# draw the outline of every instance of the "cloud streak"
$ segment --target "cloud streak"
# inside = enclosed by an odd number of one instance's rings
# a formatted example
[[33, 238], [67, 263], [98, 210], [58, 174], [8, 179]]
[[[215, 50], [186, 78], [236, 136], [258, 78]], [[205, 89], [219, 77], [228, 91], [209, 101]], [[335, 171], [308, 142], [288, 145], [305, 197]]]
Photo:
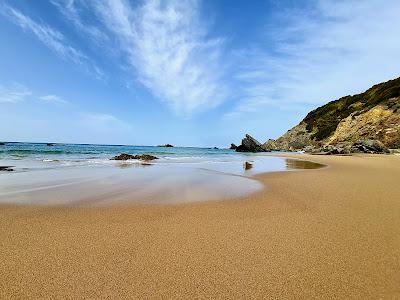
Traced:
[[32, 95], [32, 93], [29, 89], [22, 85], [17, 83], [13, 83], [13, 84], [6, 86], [4, 86], [0, 85], [0, 103], [9, 103], [13, 104], [17, 103], [22, 102], [27, 98]]
[[15, 24], [24, 30], [31, 33], [47, 47], [56, 53], [61, 57], [85, 68], [89, 72], [93, 74], [99, 79], [103, 77], [104, 75], [100, 68], [95, 65], [89, 58], [80, 51], [67, 43], [66, 39], [62, 33], [43, 23], [36, 22], [28, 16], [10, 6], [3, 3], [0, 6], [4, 15]]
[[117, 131], [120, 132], [127, 132], [132, 130], [132, 125], [118, 118], [113, 115], [105, 113], [90, 112], [88, 113], [82, 113], [81, 118], [79, 122], [84, 128], [87, 128], [93, 131], [101, 132], [105, 132], [113, 134]]
[[376, 83], [399, 76], [398, 66], [400, 49], [400, 40], [396, 28], [400, 28], [400, 20], [397, 16], [400, 6], [399, 1], [386, 1], [384, 5], [378, 0], [366, 1], [313, 1], [313, 6], [306, 9], [286, 8], [270, 22], [266, 24], [264, 35], [264, 43], [260, 42], [257, 47], [242, 49], [237, 52], [238, 65], [242, 66], [235, 79], [240, 87], [240, 100], [235, 108], [225, 116], [242, 116], [247, 113], [256, 113], [273, 108], [305, 111], [313, 107], [348, 94], [360, 92]]
[[[85, 2], [83, 2], [72, 0], [51, 0], [51, 2], [59, 11], [66, 19], [67, 21], [72, 23], [80, 33], [82, 33], [89, 37], [98, 44], [108, 42], [109, 40], [108, 36], [101, 29], [96, 26], [83, 21], [81, 16], [81, 12], [88, 8], [85, 6]], [[78, 8], [78, 4], [81, 4], [81, 9]]]
[[69, 102], [56, 95], [47, 95], [43, 96], [40, 96], [39, 99], [40, 100], [45, 103], [53, 103], [64, 104], [68, 104]]
[[133, 9], [127, 1], [119, 0], [105, 0], [97, 5], [96, 9], [108, 30], [117, 37], [130, 65], [134, 70], [138, 80], [156, 96], [170, 105], [174, 111], [183, 116], [189, 116], [193, 113], [206, 110], [215, 107], [225, 100], [227, 95], [227, 90], [223, 80], [223, 68], [220, 59], [223, 44], [223, 40], [207, 38], [207, 26], [201, 22], [199, 14], [199, 5], [197, 1], [162, 1], [154, 0], [146, 1], [143, 5]]

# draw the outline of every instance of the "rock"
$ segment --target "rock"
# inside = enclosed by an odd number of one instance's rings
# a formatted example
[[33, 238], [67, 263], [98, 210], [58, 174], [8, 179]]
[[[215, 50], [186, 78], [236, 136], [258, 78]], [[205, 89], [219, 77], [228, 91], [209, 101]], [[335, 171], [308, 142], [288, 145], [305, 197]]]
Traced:
[[242, 139], [242, 144], [238, 146], [235, 150], [238, 152], [265, 152], [270, 151], [263, 148], [263, 147], [257, 140], [250, 136], [251, 135], [246, 134], [244, 139]]
[[266, 140], [268, 141], [263, 144], [263, 148], [274, 151], [296, 151], [303, 150], [307, 146], [315, 146], [316, 142], [311, 140], [311, 134], [307, 132], [306, 128], [306, 124], [303, 122], [293, 128], [289, 130], [282, 136], [276, 140], [272, 139]]
[[264, 148], [271, 151], [281, 150], [280, 148], [279, 150], [276, 144], [276, 141], [273, 139], [268, 139], [268, 141], [264, 143], [263, 148]]
[[400, 155], [400, 149], [389, 149], [389, 150], [391, 154]]
[[212, 148], [216, 150], [220, 148], [217, 147]]
[[368, 153], [377, 154], [390, 153], [390, 152], [386, 146], [381, 142], [377, 140], [361, 140], [363, 141], [358, 141], [354, 143], [351, 147], [351, 151], [357, 153]]
[[244, 164], [244, 169], [247, 170], [251, 169], [253, 166], [253, 164], [249, 162], [246, 161]]
[[50, 143], [45, 144], [48, 146], [54, 146], [56, 144]]
[[147, 154], [142, 154], [144, 155], [137, 155], [136, 154], [135, 159], [138, 159], [146, 161], [158, 159], [156, 156], [151, 155]]
[[11, 166], [0, 166], [0, 171], [8, 171], [9, 172], [14, 171], [13, 167]]
[[159, 145], [156, 147], [174, 147], [174, 146], [170, 144], [167, 144], [163, 145]]
[[147, 161], [152, 160], [158, 159], [158, 158], [152, 155], [147, 154], [139, 155], [132, 155], [124, 153], [121, 154], [116, 156], [110, 159], [111, 160], [128, 160], [135, 159]]
[[229, 149], [231, 149], [235, 150], [237, 147], [235, 144], [231, 143], [231, 145]]
[[0, 145], [5, 145], [5, 143], [4, 142], [0, 142]]
[[310, 146], [304, 147], [304, 151], [311, 154], [324, 155], [347, 155], [351, 153], [350, 148], [348, 145], [325, 145], [321, 147]]
[[313, 153], [320, 150], [321, 149], [319, 149], [314, 146], [310, 145], [305, 147], [304, 146], [303, 150], [308, 153]]
[[126, 160], [135, 159], [135, 156], [133, 155], [122, 153], [122, 154], [115, 156], [109, 160]]

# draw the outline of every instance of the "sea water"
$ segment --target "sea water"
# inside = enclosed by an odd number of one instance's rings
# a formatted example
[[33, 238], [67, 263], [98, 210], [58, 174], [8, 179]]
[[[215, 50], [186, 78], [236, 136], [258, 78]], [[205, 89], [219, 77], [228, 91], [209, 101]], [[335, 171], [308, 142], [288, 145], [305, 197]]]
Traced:
[[[134, 203], [153, 204], [175, 203], [225, 199], [241, 197], [255, 192], [263, 188], [262, 184], [252, 177], [257, 173], [289, 170], [294, 165], [284, 158], [250, 153], [238, 153], [233, 150], [224, 149], [186, 147], [166, 147], [144, 146], [76, 144], [17, 143], [8, 143], [0, 146], [0, 166], [12, 166], [14, 172], [0, 172], [0, 203], [10, 203], [48, 205], [101, 205]], [[137, 160], [121, 161], [109, 160], [120, 153], [137, 154], [151, 154], [159, 158], [156, 160], [145, 162]], [[252, 168], [244, 168], [245, 162], [251, 162]]]

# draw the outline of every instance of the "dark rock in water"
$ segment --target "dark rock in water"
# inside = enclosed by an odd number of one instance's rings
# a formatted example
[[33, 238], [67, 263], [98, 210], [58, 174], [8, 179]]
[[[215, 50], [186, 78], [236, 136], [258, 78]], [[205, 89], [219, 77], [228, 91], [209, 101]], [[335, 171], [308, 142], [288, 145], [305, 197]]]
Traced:
[[54, 146], [56, 144], [52, 143], [48, 143], [45, 145], [50, 146]]
[[146, 161], [158, 159], [158, 157], [152, 155], [146, 154], [142, 154], [144, 155], [137, 155], [136, 154], [135, 159], [138, 159]]
[[244, 145], [240, 145], [236, 147], [235, 150], [237, 152], [254, 152], [252, 151], [251, 151], [246, 147]]
[[135, 159], [135, 156], [133, 155], [128, 154], [124, 153], [121, 154], [116, 156], [115, 155], [112, 159], [111, 157], [111, 160], [126, 160]]
[[214, 147], [213, 149], [220, 149], [218, 147]]
[[113, 160], [123, 160], [121, 161], [135, 159], [147, 161], [152, 160], [158, 159], [158, 158], [152, 155], [147, 154], [139, 155], [131, 155], [129, 154], [123, 153], [121, 154], [116, 156], [110, 159]]
[[244, 164], [244, 169], [247, 170], [251, 169], [253, 166], [253, 164], [249, 162], [246, 161]]
[[167, 144], [163, 145], [159, 145], [156, 147], [174, 147], [174, 146], [170, 144]]
[[362, 141], [358, 141], [354, 143], [351, 147], [351, 151], [356, 153], [359, 152], [364, 153], [381, 154], [386, 153], [390, 153], [390, 152], [386, 146], [381, 142], [377, 140], [364, 140]]
[[5, 145], [5, 143], [4, 142], [0, 142], [0, 145]]
[[242, 144], [238, 146], [235, 150], [238, 152], [265, 152], [269, 151], [265, 149], [257, 140], [250, 136], [247, 133], [244, 139], [242, 139]]
[[237, 147], [235, 144], [231, 143], [231, 145], [229, 149], [231, 149], [235, 150]]
[[0, 171], [7, 171], [10, 172], [15, 170], [11, 167], [13, 166], [0, 166]]

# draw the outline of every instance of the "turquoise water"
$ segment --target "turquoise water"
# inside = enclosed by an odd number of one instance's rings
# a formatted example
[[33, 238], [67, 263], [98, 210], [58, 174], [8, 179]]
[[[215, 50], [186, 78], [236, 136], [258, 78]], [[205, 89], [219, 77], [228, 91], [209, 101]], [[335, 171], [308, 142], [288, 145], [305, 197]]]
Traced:
[[[139, 203], [160, 203], [164, 204], [227, 199], [245, 196], [264, 188], [261, 183], [252, 177], [257, 173], [289, 170], [293, 164], [284, 158], [261, 154], [240, 153], [227, 149], [220, 149], [185, 147], [172, 147], [105, 145], [60, 144], [49, 145], [41, 143], [8, 143], [0, 146], [0, 166], [12, 166], [13, 172], [0, 172], [0, 203], [12, 203], [42, 205], [100, 205], [121, 204], [130, 202]], [[120, 161], [109, 160], [120, 153], [137, 154], [151, 154], [160, 158], [146, 163], [138, 160]], [[252, 168], [246, 168], [244, 162], [251, 162]]]
[[[121, 153], [136, 154], [152, 154], [160, 159], [151, 162], [152, 165], [178, 164], [183, 165], [195, 165], [205, 167], [211, 167], [219, 171], [223, 171], [243, 174], [242, 165], [245, 161], [258, 162], [252, 170], [245, 173], [280, 170], [284, 168], [283, 161], [275, 158], [263, 158], [258, 155], [250, 153], [238, 153], [233, 150], [227, 149], [202, 148], [190, 147], [168, 147], [146, 146], [112, 145], [72, 144], [53, 144], [49, 145], [45, 143], [7, 143], [4, 145], [0, 145], [0, 165], [7, 165], [14, 166], [16, 171], [22, 171], [35, 170], [45, 168], [59, 168], [79, 166], [107, 166], [136, 165], [144, 163], [133, 159], [125, 162], [116, 162], [109, 159]], [[267, 165], [264, 164], [265, 160], [269, 161]]]
[[37, 159], [53, 158], [54, 159], [79, 159], [83, 160], [96, 158], [101, 159], [106, 159], [111, 157], [120, 153], [137, 154], [142, 154], [146, 153], [155, 155], [162, 158], [175, 157], [197, 157], [221, 155], [236, 153], [232, 150], [226, 149], [200, 148], [192, 147], [167, 147], [145, 146], [115, 145], [74, 144], [53, 144], [49, 145], [45, 143], [7, 143], [4, 145], [0, 146], [0, 158], [25, 158], [29, 157]]

